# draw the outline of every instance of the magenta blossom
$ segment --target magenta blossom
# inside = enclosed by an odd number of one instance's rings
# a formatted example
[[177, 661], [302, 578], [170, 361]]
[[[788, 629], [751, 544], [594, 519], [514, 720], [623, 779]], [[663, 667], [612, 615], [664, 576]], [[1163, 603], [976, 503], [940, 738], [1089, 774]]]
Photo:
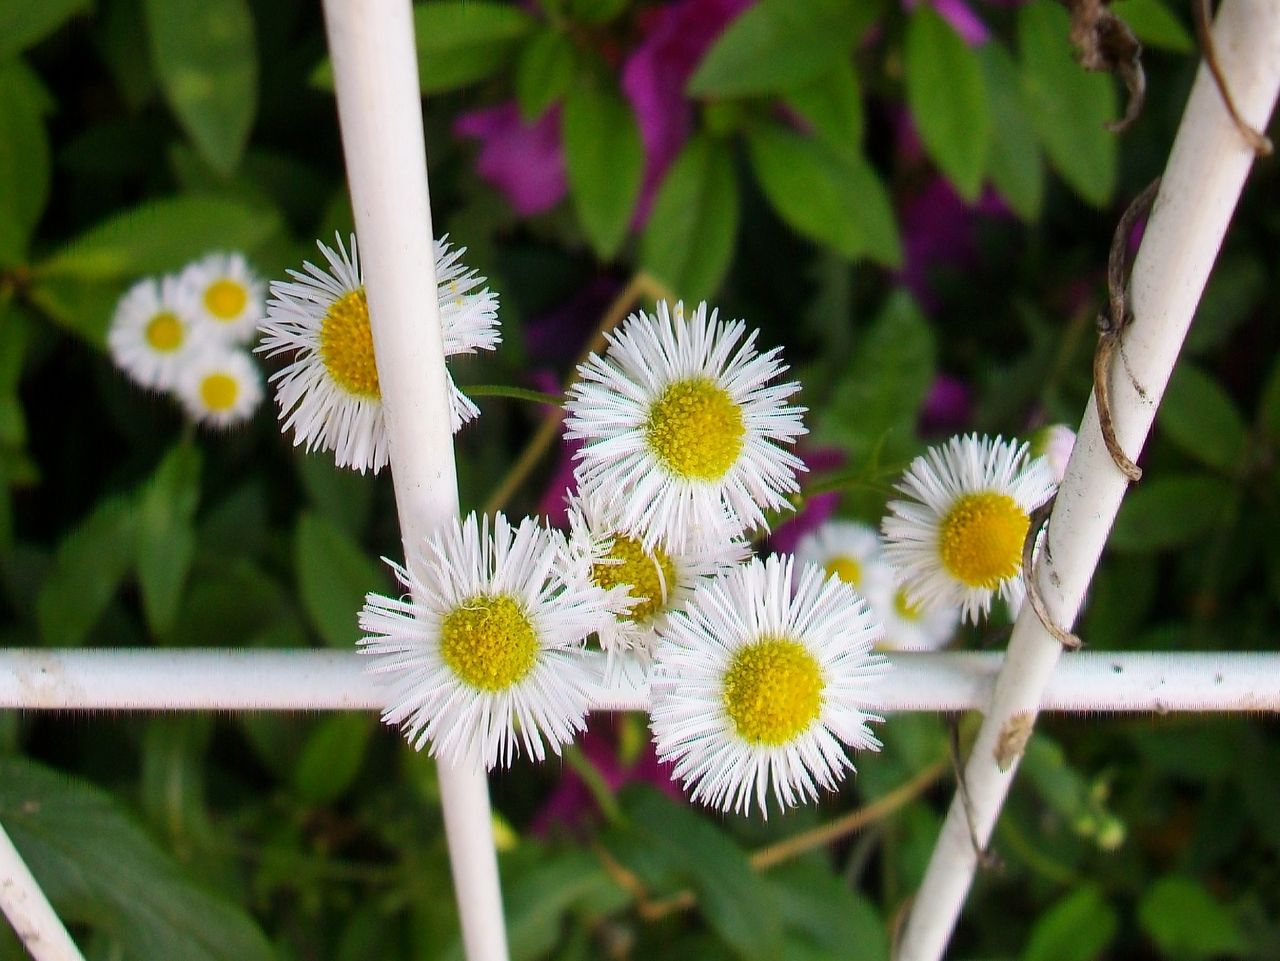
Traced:
[[[600, 717], [577, 742], [584, 757], [600, 774], [606, 784], [613, 792], [630, 783], [649, 783], [676, 801], [683, 800], [679, 788], [671, 779], [671, 766], [658, 760], [651, 741], [646, 744], [638, 757], [627, 765], [620, 759], [616, 736], [611, 732], [602, 735], [598, 729], [607, 727]], [[595, 804], [590, 792], [576, 772], [566, 768], [558, 785], [535, 815], [531, 827], [533, 834], [546, 836], [556, 825], [572, 829], [586, 823], [595, 812]]]
[[[931, 4], [940, 16], [947, 21], [966, 43], [971, 46], [978, 46], [986, 42], [990, 35], [986, 26], [964, 0], [931, 0]], [[913, 10], [919, 5], [920, 0], [902, 0], [904, 9]]]
[[[839, 500], [839, 492], [832, 491], [808, 497], [799, 512], [776, 527], [769, 540], [769, 548], [775, 553], [793, 553], [800, 539], [823, 524], [833, 515]], [[808, 477], [838, 469], [844, 464], [844, 453], [836, 448], [819, 448], [814, 450], [800, 451], [799, 455], [809, 470]]]
[[460, 115], [454, 123], [454, 134], [481, 140], [476, 167], [479, 176], [502, 191], [516, 212], [524, 217], [546, 211], [557, 204], [567, 193], [558, 107], [549, 111], [542, 118], [530, 125], [524, 124], [514, 101]]
[[642, 193], [634, 219], [638, 227], [647, 219], [655, 192], [669, 166], [688, 137], [693, 119], [693, 106], [684, 96], [684, 88], [704, 55], [730, 22], [751, 4], [752, 0], [679, 0], [671, 4], [646, 10], [641, 16], [642, 41], [625, 60], [622, 76], [622, 87], [636, 114], [645, 149], [646, 161]]
[[954, 434], [969, 426], [972, 415], [973, 400], [972, 391], [966, 383], [946, 374], [938, 374], [926, 397], [920, 417], [920, 431], [924, 434]]

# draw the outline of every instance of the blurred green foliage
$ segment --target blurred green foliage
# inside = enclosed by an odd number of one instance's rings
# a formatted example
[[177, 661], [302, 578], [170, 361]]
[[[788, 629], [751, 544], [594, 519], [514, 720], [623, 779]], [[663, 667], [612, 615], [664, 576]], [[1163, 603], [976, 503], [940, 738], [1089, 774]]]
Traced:
[[[839, 450], [840, 513], [876, 521], [898, 470], [936, 436], [918, 417], [938, 373], [964, 381], [975, 399], [964, 426], [1008, 434], [1078, 417], [1088, 394], [1091, 333], [1112, 226], [1126, 201], [1161, 169], [1196, 65], [1187, 10], [1163, 0], [1118, 0], [1114, 7], [1148, 43], [1149, 99], [1143, 119], [1122, 139], [1102, 129], [1119, 109], [1115, 80], [1081, 72], [1069, 54], [1066, 11], [1049, 2], [974, 5], [993, 35], [971, 46], [927, 3], [910, 12], [884, 0], [759, 0], [688, 67], [689, 133], [639, 220], [647, 147], [618, 72], [660, 7], [635, 0], [542, 0], [537, 5], [445, 0], [415, 7], [436, 220], [501, 294], [505, 341], [496, 357], [457, 366], [460, 382], [523, 383], [534, 365], [562, 379], [587, 330], [569, 330], [553, 356], [526, 338], [526, 324], [602, 278], [617, 285], [642, 269], [688, 299], [709, 297], [784, 346], [802, 381], [815, 443]], [[168, 403], [131, 388], [104, 357], [104, 332], [117, 296], [139, 275], [173, 269], [211, 249], [240, 249], [274, 279], [350, 222], [319, 7], [297, 0], [0, 0], [0, 585], [5, 645], [350, 647], [362, 594], [394, 587], [376, 557], [400, 552], [389, 478], [353, 475], [291, 449], [267, 409], [236, 434], [192, 433]], [[0, 714], [0, 818], [93, 960], [460, 958], [434, 765], [368, 716], [68, 716]], [[492, 778], [513, 958], [845, 958], [885, 961], [951, 795], [944, 720], [901, 715], [839, 796], [766, 823], [706, 815], [643, 785], [622, 790], [588, 828], [534, 833], [534, 819], [567, 768], [521, 764]], [[1005, 867], [980, 876], [950, 956], [963, 959], [1280, 958], [1280, 744], [1271, 718], [1144, 717], [1047, 719], [1032, 745], [993, 843]], [[1255, 170], [1145, 454], [1079, 629], [1094, 649], [1273, 649], [1280, 601], [1280, 368], [1276, 309], [1265, 284], [1279, 266], [1280, 207], [1274, 161]], [[527, 122], [560, 113], [569, 200], [522, 217], [474, 170], [476, 147], [453, 133], [458, 116], [511, 99]], [[539, 412], [486, 396], [482, 420], [457, 438], [463, 509], [480, 506], [516, 457]], [[945, 228], [909, 203], [939, 174], [968, 201], [998, 191], [1004, 212], [972, 219], [971, 254], [927, 262], [927, 298], [906, 294], [904, 275]], [[750, 856], [914, 782], [907, 801], [861, 831], [759, 870]], [[624, 756], [644, 742], [641, 718], [612, 725]], [[549, 467], [544, 464], [510, 507], [532, 511]], [[1000, 624], [962, 638], [971, 647], [1003, 644]], [[0, 928], [0, 960], [23, 957], [11, 932]], [[920, 145], [901, 135], [911, 115]]]

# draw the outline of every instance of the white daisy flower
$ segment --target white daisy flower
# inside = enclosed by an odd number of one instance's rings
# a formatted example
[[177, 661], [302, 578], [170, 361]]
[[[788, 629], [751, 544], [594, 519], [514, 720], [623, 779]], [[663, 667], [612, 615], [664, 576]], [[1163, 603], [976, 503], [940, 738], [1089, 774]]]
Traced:
[[614, 681], [620, 675], [644, 677], [648, 669], [658, 634], [672, 612], [681, 608], [700, 581], [748, 558], [751, 547], [726, 517], [720, 539], [672, 547], [664, 542], [646, 549], [638, 539], [620, 532], [615, 507], [597, 497], [569, 496], [570, 549], [585, 562], [580, 565], [586, 577], [608, 594], [612, 618], [597, 632], [601, 648], [606, 654], [606, 683]]
[[885, 567], [879, 534], [870, 526], [854, 521], [828, 521], [802, 538], [796, 546], [795, 554], [799, 562], [816, 564], [824, 568], [829, 576], [837, 576], [865, 597], [869, 597], [869, 585]]
[[141, 386], [161, 390], [172, 390], [183, 366], [198, 348], [202, 339], [194, 327], [196, 308], [190, 292], [173, 277], [143, 279], [130, 288], [118, 302], [107, 333], [108, 348], [115, 364]]
[[555, 753], [583, 729], [595, 678], [583, 649], [584, 640], [608, 617], [603, 592], [575, 577], [566, 581], [558, 571], [566, 556], [564, 538], [527, 518], [514, 529], [502, 514], [496, 515], [492, 528], [472, 514], [463, 522], [454, 521], [428, 542], [415, 576], [392, 562], [397, 578], [413, 597], [396, 599], [369, 593], [359, 617], [363, 649], [377, 659], [371, 671], [390, 676], [390, 699], [382, 720], [400, 727], [417, 750], [429, 743], [432, 754], [457, 764], [479, 757], [488, 768], [509, 764], [521, 749], [538, 760], [545, 758], [544, 739]]
[[1061, 484], [1065, 477], [1067, 465], [1076, 442], [1076, 432], [1066, 424], [1055, 424], [1036, 431], [1030, 442], [1031, 456], [1042, 457], [1047, 461], [1056, 484]]
[[224, 429], [249, 419], [262, 401], [263, 391], [261, 374], [250, 355], [235, 348], [210, 346], [194, 356], [180, 372], [176, 388], [177, 395], [193, 421]]
[[620, 491], [628, 495], [618, 506], [622, 530], [640, 540], [647, 550], [665, 538], [670, 543], [705, 538], [717, 530], [726, 509], [746, 528], [767, 526], [763, 510], [789, 508], [785, 493], [797, 491], [796, 472], [805, 469], [800, 460], [782, 447], [806, 432], [800, 420], [805, 408], [788, 406], [785, 400], [800, 389], [796, 382], [768, 383], [788, 368], [779, 359], [780, 347], [759, 355], [754, 347], [757, 331], [748, 334], [742, 321], [722, 322], [703, 304], [688, 318], [679, 302], [673, 309], [660, 302], [655, 316], [638, 312], [608, 337], [609, 347], [603, 358], [594, 354], [578, 370], [581, 379], [570, 389], [566, 409], [566, 437], [586, 441], [577, 455], [579, 488], [586, 494], [616, 498]]
[[938, 606], [960, 607], [964, 619], [972, 622], [989, 613], [992, 597], [998, 594], [1008, 602], [1022, 599], [1021, 558], [1031, 513], [1053, 493], [1055, 487], [1049, 467], [1042, 458], [1029, 458], [1027, 444], [970, 435], [955, 438], [915, 459], [896, 488], [911, 499], [890, 501], [883, 525], [886, 558], [893, 567], [910, 603], [926, 610]]
[[263, 316], [266, 284], [251, 268], [242, 254], [219, 252], [210, 254], [187, 265], [180, 275], [180, 282], [191, 290], [197, 310], [197, 318], [213, 335], [224, 343], [236, 345], [248, 344], [255, 336], [257, 325]]
[[873, 612], [883, 625], [885, 635], [878, 647], [882, 650], [905, 651], [928, 651], [940, 649], [953, 639], [960, 617], [959, 609], [955, 606], [941, 605], [929, 608], [921, 608], [910, 601], [905, 588], [896, 584], [889, 569], [885, 568], [882, 574], [877, 574], [869, 585], [867, 597]]
[[651, 725], [659, 758], [675, 762], [674, 772], [698, 800], [720, 809], [749, 813], [753, 802], [767, 818], [769, 789], [783, 808], [818, 797], [819, 789], [833, 790], [852, 764], [845, 749], [879, 749], [868, 723], [882, 719], [866, 711], [868, 690], [889, 666], [883, 657], [871, 651], [881, 632], [866, 604], [852, 588], [813, 565], [803, 565], [793, 579], [794, 559], [775, 556], [741, 565], [699, 585], [683, 610], [672, 614], [656, 650], [652, 681]]
[[[316, 242], [328, 264], [328, 271], [306, 261], [303, 272], [290, 270], [291, 282], [272, 282], [260, 351], [269, 356], [288, 354], [294, 359], [272, 376], [284, 432], [293, 431], [295, 446], [334, 451], [337, 465], [378, 472], [388, 461], [388, 442], [364, 287], [354, 235], [350, 237], [350, 254], [337, 237], [337, 251]], [[496, 318], [497, 297], [487, 289], [472, 293], [484, 280], [457, 263], [462, 250], [452, 251], [440, 241], [435, 246], [439, 309], [446, 357], [495, 347], [500, 339]], [[480, 412], [456, 387], [449, 376], [451, 428], [454, 432]]]

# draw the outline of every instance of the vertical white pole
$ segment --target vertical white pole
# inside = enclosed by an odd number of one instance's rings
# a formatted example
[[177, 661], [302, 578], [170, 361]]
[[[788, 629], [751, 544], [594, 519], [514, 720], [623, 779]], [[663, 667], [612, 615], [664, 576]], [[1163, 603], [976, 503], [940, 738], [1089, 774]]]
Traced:
[[21, 941], [36, 961], [84, 961], [83, 957], [53, 909], [5, 830], [0, 826], [0, 906]]
[[[376, 359], [389, 436], [389, 453], [407, 564], [413, 566], [415, 551], [435, 528], [457, 516], [458, 500], [436, 288], [422, 114], [410, 0], [325, 0], [324, 7], [347, 171], [371, 318]], [[507, 946], [485, 771], [477, 758], [474, 764], [439, 766], [439, 777], [449, 850], [464, 943], [469, 961], [506, 961]]]
[[[1202, 65], [1180, 126], [1129, 285], [1135, 321], [1116, 350], [1111, 402], [1117, 439], [1131, 458], [1141, 449], [1255, 155], [1229, 117], [1207, 68]], [[1059, 644], [1043, 629], [1030, 605], [1025, 605], [1016, 624], [995, 690], [964, 772], [969, 804], [956, 795], [902, 935], [897, 961], [937, 961], [944, 952], [970, 886], [978, 860], [974, 844], [987, 845], [1038, 711], [1045, 688], [1062, 652]], [[1128, 484], [1103, 444], [1095, 406], [1090, 402], [1054, 509], [1037, 581], [1051, 616], [1064, 628], [1073, 624]], [[1280, 0], [1225, 0], [1213, 32], [1221, 65], [1243, 119], [1263, 130], [1280, 89]]]

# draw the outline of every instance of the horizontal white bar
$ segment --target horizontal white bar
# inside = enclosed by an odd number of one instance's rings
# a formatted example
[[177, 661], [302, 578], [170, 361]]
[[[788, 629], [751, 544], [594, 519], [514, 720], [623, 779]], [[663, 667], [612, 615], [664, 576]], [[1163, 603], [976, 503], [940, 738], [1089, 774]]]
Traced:
[[[76, 650], [0, 649], [0, 709], [149, 710], [379, 710], [385, 704], [378, 677], [365, 672], [370, 661], [356, 653], [309, 650], [278, 651], [113, 649]], [[1280, 710], [1280, 653], [1123, 653], [1087, 652], [1064, 655], [1049, 681], [1042, 709], [1057, 712], [1188, 712]], [[999, 652], [889, 654], [893, 667], [867, 707], [879, 711], [954, 711], [986, 708], [1003, 655]], [[597, 710], [646, 710], [649, 692], [641, 687], [600, 689], [593, 703]]]

